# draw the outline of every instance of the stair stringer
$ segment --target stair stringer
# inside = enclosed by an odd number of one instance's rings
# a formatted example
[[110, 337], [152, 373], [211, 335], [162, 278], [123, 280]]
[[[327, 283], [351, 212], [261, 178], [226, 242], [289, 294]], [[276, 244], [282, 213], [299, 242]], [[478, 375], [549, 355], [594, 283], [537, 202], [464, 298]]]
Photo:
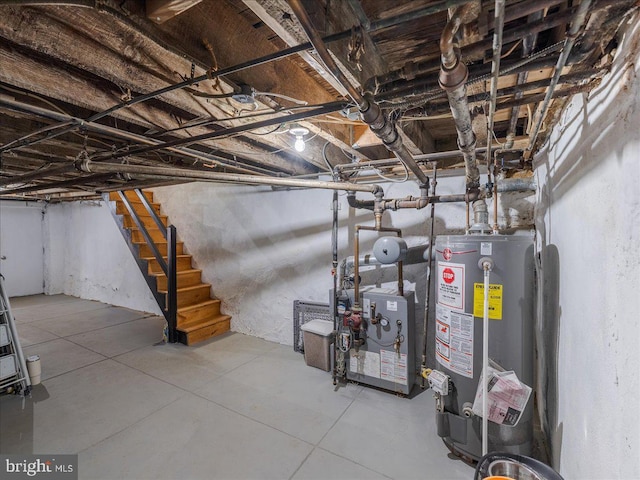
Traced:
[[105, 193], [102, 198], [108, 205], [116, 224], [135, 260], [149, 288], [165, 318], [168, 320], [168, 312], [166, 306], [166, 295], [158, 291], [157, 284], [157, 276], [149, 274], [149, 270], [148, 261], [141, 258], [138, 245], [133, 243], [131, 230], [124, 227], [124, 216], [116, 213], [117, 202], [109, 200], [109, 194]]

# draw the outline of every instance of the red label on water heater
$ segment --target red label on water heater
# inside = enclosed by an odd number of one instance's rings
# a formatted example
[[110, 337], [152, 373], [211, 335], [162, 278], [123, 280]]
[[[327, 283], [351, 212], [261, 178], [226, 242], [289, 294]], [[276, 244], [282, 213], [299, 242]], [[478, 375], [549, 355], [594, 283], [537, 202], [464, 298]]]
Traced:
[[452, 253], [451, 249], [447, 247], [447, 248], [444, 249], [442, 253], [443, 253], [443, 258], [448, 261], [452, 258]]
[[445, 268], [442, 275], [445, 283], [449, 284], [453, 283], [455, 279], [455, 275], [452, 269], [450, 268]]
[[450, 308], [464, 311], [465, 305], [464, 290], [465, 268], [465, 264], [449, 263], [440, 261], [438, 267], [437, 302]]

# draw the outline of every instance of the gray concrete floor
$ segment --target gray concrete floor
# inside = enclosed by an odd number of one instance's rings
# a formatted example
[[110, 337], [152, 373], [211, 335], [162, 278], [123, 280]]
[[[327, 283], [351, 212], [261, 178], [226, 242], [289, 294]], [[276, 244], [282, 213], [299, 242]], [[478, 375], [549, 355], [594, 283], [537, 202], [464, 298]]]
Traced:
[[435, 433], [433, 396], [427, 390], [410, 399], [352, 384], [334, 391], [329, 373], [305, 365], [304, 358], [291, 348], [234, 332], [193, 347], [159, 344], [163, 319], [139, 312], [63, 295], [49, 296], [40, 295], [12, 299], [11, 304], [26, 355], [39, 354], [42, 366], [42, 383], [34, 387], [31, 399], [9, 394], [0, 397], [0, 453], [79, 454], [79, 478], [84, 479], [412, 479], [472, 479], [474, 469], [452, 457]]

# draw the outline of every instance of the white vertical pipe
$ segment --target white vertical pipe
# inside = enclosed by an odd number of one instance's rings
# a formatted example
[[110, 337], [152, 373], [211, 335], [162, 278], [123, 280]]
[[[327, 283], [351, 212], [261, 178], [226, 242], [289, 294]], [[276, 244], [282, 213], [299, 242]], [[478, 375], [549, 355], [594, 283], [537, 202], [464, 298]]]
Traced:
[[482, 456], [488, 454], [488, 381], [487, 383], [489, 360], [488, 350], [489, 324], [489, 296], [490, 274], [491, 266], [489, 262], [483, 262], [484, 278], [484, 295], [483, 318], [483, 357], [482, 362], [483, 366], [482, 383]]

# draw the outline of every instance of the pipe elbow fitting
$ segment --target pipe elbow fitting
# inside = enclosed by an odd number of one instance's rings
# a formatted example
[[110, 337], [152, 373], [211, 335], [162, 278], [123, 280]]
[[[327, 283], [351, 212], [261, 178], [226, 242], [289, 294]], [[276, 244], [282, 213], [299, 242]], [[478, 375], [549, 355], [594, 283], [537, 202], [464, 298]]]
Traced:
[[464, 63], [460, 59], [459, 55], [454, 56], [456, 60], [451, 68], [447, 68], [444, 62], [444, 54], [443, 57], [443, 62], [438, 79], [439, 85], [446, 91], [451, 91], [456, 89], [465, 84], [468, 77], [468, 69]]

